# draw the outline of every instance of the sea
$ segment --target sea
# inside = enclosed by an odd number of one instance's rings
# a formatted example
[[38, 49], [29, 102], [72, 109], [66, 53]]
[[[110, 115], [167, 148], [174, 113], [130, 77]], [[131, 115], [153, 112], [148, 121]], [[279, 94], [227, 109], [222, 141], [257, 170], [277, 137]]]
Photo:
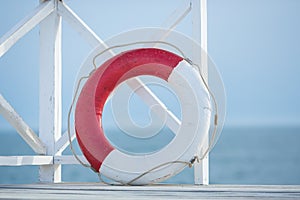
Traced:
[[[224, 127], [219, 139], [209, 156], [209, 174], [210, 184], [245, 184], [249, 185], [254, 184], [280, 185], [284, 184], [293, 185], [300, 185], [300, 126], [245, 126], [235, 127]], [[16, 184], [37, 183], [39, 180], [39, 166], [16, 166], [18, 167], [0, 166], [0, 184]], [[11, 155], [34, 155], [33, 151], [29, 147], [15, 131], [2, 131], [0, 134], [0, 156]], [[89, 169], [79, 165], [64, 165], [62, 168], [62, 182], [99, 182], [98, 176]], [[166, 181], [166, 183], [183, 184], [193, 184], [193, 169], [188, 167], [179, 174]], [[71, 153], [68, 148], [63, 154], [70, 155]], [[81, 154], [77, 145], [77, 153]], [[152, 148], [150, 145], [143, 148]], [[74, 141], [75, 147], [77, 142]]]

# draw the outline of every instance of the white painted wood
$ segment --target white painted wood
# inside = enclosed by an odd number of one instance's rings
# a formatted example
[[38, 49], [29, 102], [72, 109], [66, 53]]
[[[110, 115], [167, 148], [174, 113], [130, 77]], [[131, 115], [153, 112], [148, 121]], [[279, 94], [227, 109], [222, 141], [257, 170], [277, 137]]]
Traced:
[[270, 186], [262, 185], [213, 185], [205, 186], [183, 185], [168, 185], [160, 184], [148, 186], [111, 186], [98, 183], [61, 183], [59, 184], [39, 184], [5, 185], [0, 185], [0, 196], [6, 199], [39, 199], [57, 199], [88, 200], [92, 199], [115, 200], [137, 199], [144, 200], [151, 200], [158, 199], [162, 200], [179, 199], [183, 200], [198, 199], [203, 199], [218, 200], [222, 199], [229, 200], [245, 200], [278, 199], [282, 200], [287, 199], [292, 200], [296, 200], [300, 199], [300, 185], [268, 185]]
[[[200, 10], [201, 18], [201, 47], [204, 51], [205, 52], [201, 52], [201, 56], [202, 72], [204, 78], [208, 83], [208, 60], [207, 53], [208, 49], [207, 38], [207, 31], [208, 33], [207, 26], [207, 0], [200, 0], [201, 6], [200, 5], [201, 12]], [[208, 185], [209, 183], [209, 155], [207, 154], [200, 164], [200, 168], [199, 170], [202, 175], [202, 177], [200, 180], [195, 177], [195, 183], [203, 184], [204, 185]], [[209, 136], [208, 134], [202, 149], [200, 149], [200, 155], [202, 155], [209, 147]]]
[[63, 19], [67, 21], [69, 25], [81, 35], [93, 48], [99, 46], [100, 44], [104, 46], [106, 48], [108, 47], [97, 35], [95, 32], [93, 32], [91, 28], [85, 24], [85, 22], [72, 11], [64, 2], [60, 1], [58, 3], [58, 12], [63, 18]]
[[[40, 137], [47, 147], [47, 155], [51, 156], [55, 156], [55, 143], [61, 135], [61, 70], [61, 16], [54, 12], [40, 23], [40, 86], [39, 99], [40, 103], [39, 108], [39, 133]], [[41, 182], [61, 182], [61, 165], [40, 166], [40, 176], [39, 178]], [[52, 0], [56, 7], [58, 0]], [[45, 2], [41, 2], [43, 5]]]
[[168, 31], [165, 32], [161, 35], [153, 35], [151, 39], [154, 40], [156, 40], [163, 41], [176, 27], [191, 11], [192, 10], [192, 6], [191, 2], [187, 1], [184, 0], [178, 7], [160, 26]]
[[202, 73], [206, 81], [208, 81], [208, 54], [207, 56], [208, 48], [208, 41], [207, 34], [208, 30], [207, 25], [207, 0], [200, 0], [201, 2], [201, 7], [200, 5], [201, 13], [200, 11], [201, 17], [201, 37], [200, 39], [201, 43], [201, 47], [204, 51], [205, 52], [201, 52], [201, 59], [202, 69]]
[[[221, 184], [205, 186], [192, 185], [186, 184], [187, 185], [165, 184], [156, 184], [144, 186], [138, 186], [110, 185], [106, 185], [102, 183], [89, 182], [79, 183], [60, 183], [38, 184], [6, 185], [0, 185], [0, 191], [7, 189], [18, 189], [21, 194], [23, 190], [36, 190], [43, 193], [43, 190], [56, 191], [55, 194], [59, 194], [60, 189], [62, 194], [68, 190], [72, 191], [70, 192], [74, 194], [80, 191], [92, 192], [90, 194], [98, 195], [102, 192], [111, 192], [117, 194], [117, 192], [128, 192], [128, 196], [130, 192], [135, 192], [139, 194], [143, 192], [153, 192], [152, 194], [164, 193], [164, 192], [172, 194], [179, 192], [187, 193], [192, 192], [198, 193], [199, 199], [201, 194], [205, 195], [207, 193], [207, 197], [214, 197], [214, 195], [212, 194], [223, 193], [224, 196], [228, 192], [228, 197], [236, 192], [236, 194], [245, 192], [245, 194], [254, 193], [260, 193], [265, 196], [269, 193], [285, 193], [285, 195], [289, 196], [293, 193], [298, 196], [300, 195], [300, 185], [219, 185]], [[218, 196], [219, 194], [215, 198], [221, 199], [222, 196]], [[172, 198], [173, 196], [166, 195]], [[158, 198], [162, 196], [158, 196]]]
[[52, 1], [48, 1], [40, 5], [36, 8], [33, 11], [17, 24], [9, 31], [4, 35], [1, 37], [0, 42], [0, 57], [6, 53], [16, 42], [32, 29], [44, 19], [54, 10], [54, 6]]
[[[61, 164], [59, 165], [66, 164], [80, 164], [73, 155], [64, 155], [60, 156], [55, 156], [54, 159], [54, 163], [57, 164]], [[88, 162], [84, 156], [82, 156], [78, 155], [79, 159], [85, 163], [88, 164]]]
[[[66, 130], [60, 138], [59, 138], [55, 144], [55, 150], [56, 154], [61, 153], [68, 147], [69, 143], [69, 136], [67, 131]], [[70, 137], [71, 135], [71, 140], [72, 142], [75, 138], [76, 137], [75, 133], [75, 129], [74, 127], [72, 128], [71, 129]]]
[[[200, 43], [203, 50], [207, 52], [207, 0], [191, 0], [192, 4], [193, 20], [193, 37], [196, 41]], [[208, 155], [199, 163], [195, 162], [194, 169], [194, 180], [195, 184], [199, 184], [208, 185], [209, 183], [209, 159]], [[207, 62], [207, 58], [203, 56], [201, 49], [194, 49], [194, 55], [192, 59], [196, 63], [201, 66], [203, 76], [207, 80], [208, 75], [207, 73], [208, 69]], [[207, 148], [209, 143], [208, 136], [205, 140], [203, 147], [198, 151], [200, 156]]]
[[170, 30], [173, 30], [188, 14], [192, 10], [192, 6], [191, 2], [184, 0], [180, 3], [180, 4], [169, 16], [161, 25], [161, 27], [166, 28]]
[[16, 130], [29, 146], [38, 154], [46, 154], [46, 149], [43, 143], [30, 127], [28, 126], [20, 116], [13, 108], [4, 98], [0, 93], [0, 113]]
[[15, 166], [34, 165], [49, 165], [53, 164], [53, 157], [51, 156], [0, 156], [0, 166]]

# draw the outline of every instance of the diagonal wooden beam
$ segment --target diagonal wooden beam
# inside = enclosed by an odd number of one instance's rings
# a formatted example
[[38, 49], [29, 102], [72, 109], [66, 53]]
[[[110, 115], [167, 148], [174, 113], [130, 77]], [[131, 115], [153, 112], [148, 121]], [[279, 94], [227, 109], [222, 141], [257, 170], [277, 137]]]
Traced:
[[0, 57], [6, 53], [15, 43], [38, 24], [45, 19], [48, 15], [54, 11], [54, 5], [52, 1], [48, 1], [35, 8], [33, 11], [17, 24], [9, 31], [4, 35], [0, 38]]
[[167, 29], [167, 31], [160, 36], [156, 35], [152, 36], [155, 37], [152, 39], [156, 39], [163, 40], [170, 34], [172, 30], [174, 30], [179, 23], [192, 11], [192, 3], [188, 1], [184, 0], [182, 2], [177, 8], [161, 25], [161, 27], [166, 27]]
[[43, 143], [30, 127], [26, 124], [23, 120], [13, 108], [4, 98], [0, 93], [0, 113], [16, 130], [19, 134], [32, 149], [38, 154], [46, 154], [46, 149]]
[[[55, 144], [55, 152], [57, 153], [61, 153], [68, 147], [69, 143], [69, 136], [67, 131], [65, 131], [62, 135], [57, 141]], [[75, 138], [75, 129], [74, 127], [69, 129], [71, 129], [70, 138], [71, 136], [71, 140], [72, 142]]]
[[174, 29], [177, 25], [178, 24], [189, 14], [192, 9], [192, 3], [188, 1], [184, 0], [182, 0], [182, 1], [179, 5], [170, 15], [161, 25], [161, 27], [168, 27], [168, 29]]
[[96, 46], [102, 45], [106, 48], [108, 48], [108, 47], [104, 42], [104, 41], [99, 38], [95, 32], [78, 16], [74, 13], [72, 9], [67, 6], [64, 2], [60, 1], [58, 5], [58, 12], [68, 24], [82, 36], [89, 44], [93, 48], [98, 47]]

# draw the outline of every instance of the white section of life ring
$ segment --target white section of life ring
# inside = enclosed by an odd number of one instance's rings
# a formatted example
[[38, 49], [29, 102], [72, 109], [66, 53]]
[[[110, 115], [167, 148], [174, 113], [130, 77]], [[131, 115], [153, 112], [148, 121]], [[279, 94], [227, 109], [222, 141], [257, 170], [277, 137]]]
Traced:
[[[159, 151], [151, 154], [143, 155], [128, 155], [116, 149], [109, 153], [102, 164], [100, 170], [103, 175], [114, 180], [125, 184], [134, 179], [143, 173], [148, 171], [153, 168], [167, 162], [180, 160], [188, 162], [195, 156], [197, 151], [203, 144], [204, 139], [209, 133], [211, 110], [210, 97], [208, 91], [199, 74], [190, 64], [183, 60], [176, 67], [169, 76], [168, 82], [178, 96], [182, 107], [182, 121], [181, 126], [173, 140], [169, 144]], [[162, 181], [178, 173], [184, 168], [184, 164], [173, 163], [152, 171], [141, 177], [131, 184], [142, 185]]]

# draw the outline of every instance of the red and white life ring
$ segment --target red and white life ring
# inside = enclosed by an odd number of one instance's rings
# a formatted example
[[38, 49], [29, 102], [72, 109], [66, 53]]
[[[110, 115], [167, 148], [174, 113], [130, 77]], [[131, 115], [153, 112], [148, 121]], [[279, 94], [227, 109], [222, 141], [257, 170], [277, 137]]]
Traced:
[[[99, 172], [109, 178], [122, 183], [127, 183], [141, 174], [163, 163], [179, 160], [187, 162], [196, 155], [198, 148], [202, 146], [205, 137], [209, 131], [211, 111], [210, 97], [208, 91], [196, 70], [180, 56], [165, 50], [154, 48], [143, 48], [126, 51], [113, 57], [100, 66], [89, 78], [82, 89], [77, 101], [75, 113], [75, 125], [77, 140], [84, 155], [95, 171]], [[102, 113], [104, 105], [111, 92], [122, 82], [128, 79], [141, 75], [152, 75], [163, 79], [169, 83], [177, 95], [181, 104], [182, 112], [182, 119], [181, 125], [173, 140], [159, 151], [150, 154], [140, 155], [133, 155], [122, 152], [112, 146], [105, 136], [102, 127]], [[168, 165], [150, 172], [131, 184], [145, 184], [162, 181], [176, 174], [182, 169], [183, 164], [176, 164]]]

